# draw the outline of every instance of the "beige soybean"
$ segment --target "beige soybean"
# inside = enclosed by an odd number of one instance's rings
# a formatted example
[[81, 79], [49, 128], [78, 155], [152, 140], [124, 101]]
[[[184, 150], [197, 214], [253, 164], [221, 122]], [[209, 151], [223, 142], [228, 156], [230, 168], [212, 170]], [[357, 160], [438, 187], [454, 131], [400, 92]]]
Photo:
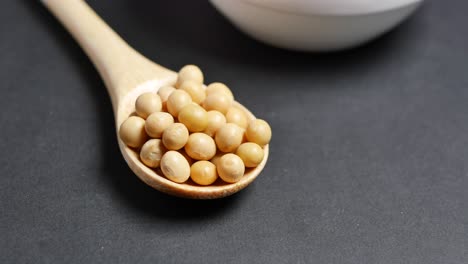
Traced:
[[180, 110], [184, 107], [192, 103], [192, 99], [190, 95], [186, 92], [182, 90], [176, 90], [171, 93], [171, 94], [168, 99], [166, 104], [168, 112], [174, 116], [175, 117], [179, 116], [178, 115]]
[[166, 104], [169, 97], [172, 93], [172, 92], [176, 90], [174, 87], [170, 86], [164, 86], [159, 89], [157, 93], [160, 97], [162, 104], [162, 108], [163, 110], [167, 110], [167, 106]]
[[159, 167], [161, 159], [163, 155], [166, 151], [166, 149], [160, 139], [149, 139], [142, 147], [140, 153], [140, 158], [144, 164], [151, 168], [155, 168]]
[[179, 89], [186, 91], [191, 97], [193, 101], [197, 104], [201, 104], [205, 99], [206, 98], [206, 94], [205, 89], [202, 84], [192, 80], [187, 80], [189, 81], [185, 81], [180, 85]]
[[208, 161], [197, 161], [191, 166], [190, 173], [190, 178], [196, 183], [200, 185], [209, 185], [215, 182], [218, 177], [216, 166], [212, 163]]
[[136, 99], [135, 106], [136, 113], [141, 117], [145, 119], [152, 113], [161, 111], [162, 107], [162, 103], [160, 97], [156, 93], [148, 92], [149, 93], [144, 93], [142, 94]]
[[135, 148], [141, 147], [145, 143], [148, 138], [148, 136], [145, 131], [145, 121], [143, 118], [136, 116], [131, 116], [125, 120], [121, 125], [119, 129], [119, 135], [121, 139], [127, 146]]
[[222, 156], [217, 163], [216, 168], [217, 166], [217, 171], [219, 175], [222, 180], [228, 183], [234, 183], [239, 181], [242, 177], [244, 175], [245, 169], [244, 163], [240, 157], [231, 153], [229, 153]]
[[203, 74], [199, 67], [198, 67], [194, 65], [187, 65], [183, 67], [179, 70], [177, 82], [176, 87], [180, 88], [180, 85], [184, 82], [190, 80], [194, 81], [200, 84], [203, 84], [204, 79]]
[[232, 123], [236, 124], [241, 127], [241, 128], [246, 129], [248, 125], [248, 121], [247, 116], [244, 111], [240, 109], [235, 107], [230, 107], [226, 114], [226, 122], [228, 123]]
[[218, 130], [224, 125], [226, 124], [226, 118], [221, 112], [214, 110], [207, 112], [207, 119], [208, 121], [206, 129], [203, 132], [208, 135], [212, 137], [213, 137]]
[[166, 152], [161, 159], [160, 166], [161, 170], [165, 177], [166, 177], [170, 180], [178, 183], [182, 183], [188, 180], [190, 176], [190, 166], [189, 164], [183, 155], [176, 151], [171, 151]]
[[232, 105], [233, 101], [229, 96], [223, 93], [214, 93], [208, 95], [203, 103], [204, 108], [208, 111], [212, 110], [216, 110], [224, 114], [226, 114], [228, 110]]
[[248, 141], [256, 143], [262, 147], [270, 142], [272, 135], [271, 129], [268, 123], [265, 121], [261, 119], [256, 119], [250, 121], [245, 133]]
[[262, 161], [264, 157], [264, 152], [263, 150], [258, 144], [250, 142], [248, 142], [240, 145], [236, 151], [236, 155], [237, 155], [241, 158], [244, 163], [246, 167], [255, 167], [259, 165]]
[[179, 123], [175, 123], [170, 125], [164, 130], [162, 137], [162, 140], [165, 147], [170, 150], [178, 150], [184, 147], [187, 142], [189, 135], [189, 133], [187, 129], [184, 124]]
[[227, 95], [232, 99], [230, 100], [234, 100], [234, 97], [232, 92], [225, 84], [218, 82], [214, 82], [207, 86], [206, 90], [206, 94], [208, 95], [216, 93], [223, 93]]
[[164, 131], [169, 126], [174, 123], [174, 118], [169, 113], [163, 112], [156, 112], [152, 114], [146, 119], [145, 125], [145, 129], [148, 135], [153, 138], [161, 138]]
[[191, 132], [200, 132], [205, 130], [208, 124], [208, 116], [206, 110], [197, 104], [191, 103], [180, 110], [178, 117], [179, 122], [183, 123], [187, 128]]
[[215, 156], [216, 152], [216, 145], [213, 139], [209, 136], [203, 133], [194, 133], [190, 135], [188, 140], [184, 148], [187, 154], [192, 158], [198, 160], [209, 160]]
[[232, 152], [236, 150], [243, 141], [244, 129], [235, 124], [227, 123], [218, 130], [215, 136], [215, 140], [216, 144], [220, 151], [225, 152]]

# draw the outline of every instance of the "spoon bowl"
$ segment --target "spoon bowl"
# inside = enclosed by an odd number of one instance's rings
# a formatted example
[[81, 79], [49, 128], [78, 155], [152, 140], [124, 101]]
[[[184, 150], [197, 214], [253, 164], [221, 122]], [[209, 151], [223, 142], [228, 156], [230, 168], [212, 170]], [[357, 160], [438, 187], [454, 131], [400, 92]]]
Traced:
[[[214, 184], [207, 186], [201, 186], [190, 180], [184, 183], [176, 183], [167, 179], [160, 170], [154, 170], [144, 165], [140, 160], [139, 155], [134, 149], [130, 148], [117, 136], [120, 150], [129, 167], [140, 179], [148, 185], [158, 190], [171, 195], [185, 198], [198, 199], [212, 199], [225, 197], [233, 194], [248, 186], [260, 173], [263, 169], [268, 159], [269, 147], [267, 144], [264, 148], [264, 158], [260, 164], [254, 168], [247, 168], [245, 173], [241, 180], [235, 183], [226, 183], [219, 179]], [[117, 113], [116, 124], [117, 129], [130, 115], [134, 114], [134, 109], [135, 101], [140, 94], [147, 92], [155, 92], [161, 87], [168, 85], [173, 85], [175, 81], [163, 82], [152, 81], [141, 85], [128, 93], [122, 101]], [[233, 106], [243, 111], [250, 120], [256, 118], [250, 111], [238, 102], [234, 102]]]
[[[256, 168], [246, 169], [245, 175], [237, 183], [225, 183], [220, 180], [209, 186], [200, 186], [190, 180], [182, 184], [173, 182], [164, 177], [160, 170], [154, 170], [144, 165], [140, 160], [138, 152], [131, 148], [127, 147], [118, 135], [119, 126], [135, 111], [134, 105], [137, 98], [140, 94], [147, 92], [157, 92], [159, 88], [168, 85], [175, 85], [178, 74], [149, 60], [133, 49], [123, 40], [82, 0], [42, 0], [43, 4], [48, 8], [67, 29], [80, 45], [94, 64], [104, 81], [112, 102], [114, 113], [119, 147], [124, 158], [130, 168], [143, 182], [159, 191], [175, 196], [194, 199], [212, 199], [225, 197], [233, 194], [248, 186], [260, 174], [266, 163], [269, 151], [268, 144], [264, 148], [264, 159]], [[255, 118], [253, 114], [238, 102], [234, 102], [233, 106], [245, 112], [250, 119]]]

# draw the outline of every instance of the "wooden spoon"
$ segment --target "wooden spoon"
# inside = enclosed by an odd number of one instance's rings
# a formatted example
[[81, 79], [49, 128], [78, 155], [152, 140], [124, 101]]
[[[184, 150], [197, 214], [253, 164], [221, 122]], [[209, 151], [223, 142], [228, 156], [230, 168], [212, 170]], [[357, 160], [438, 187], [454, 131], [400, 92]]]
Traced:
[[[50, 10], [67, 29], [84, 50], [95, 66], [103, 79], [112, 102], [117, 130], [125, 119], [134, 112], [134, 104], [137, 97], [144, 92], [156, 91], [162, 86], [175, 84], [177, 76], [175, 72], [161, 66], [149, 60], [133, 49], [123, 40], [82, 0], [42, 0], [43, 4]], [[175, 183], [160, 175], [140, 162], [138, 153], [124, 144], [117, 135], [119, 147], [128, 165], [139, 178], [151, 187], [168, 194], [181, 197], [197, 199], [212, 199], [224, 197], [235, 193], [249, 185], [259, 174], [264, 167], [268, 157], [268, 145], [264, 148], [265, 156], [262, 162], [255, 168], [247, 170], [245, 174], [239, 182], [229, 184], [219, 181], [210, 186], [198, 186], [190, 181], [183, 184]], [[250, 118], [255, 118], [248, 110], [236, 101], [235, 106], [245, 111]]]

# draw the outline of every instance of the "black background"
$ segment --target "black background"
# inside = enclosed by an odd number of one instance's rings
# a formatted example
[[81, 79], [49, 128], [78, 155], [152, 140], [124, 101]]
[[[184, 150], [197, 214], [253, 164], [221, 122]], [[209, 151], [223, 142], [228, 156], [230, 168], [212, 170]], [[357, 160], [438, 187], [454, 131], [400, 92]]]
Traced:
[[230, 85], [238, 99], [260, 117], [269, 121], [274, 132], [269, 162], [261, 176], [248, 188], [229, 198], [210, 201], [183, 200], [162, 194], [141, 183], [127, 167], [117, 147], [111, 105], [100, 77], [79, 47], [50, 14], [36, 1], [3, 1], [0, 10], [0, 81], [2, 94], [0, 98], [1, 149], [0, 172], [0, 263], [295, 263], [468, 263], [468, 194], [468, 36], [467, 1], [429, 1], [409, 20], [387, 35], [359, 49], [326, 55], [303, 54], [275, 49], [256, 42], [240, 33], [205, 1], [168, 1], [92, 0], [90, 4], [123, 38], [149, 58], [174, 70], [193, 62], [204, 70], [208, 82], [223, 81]]

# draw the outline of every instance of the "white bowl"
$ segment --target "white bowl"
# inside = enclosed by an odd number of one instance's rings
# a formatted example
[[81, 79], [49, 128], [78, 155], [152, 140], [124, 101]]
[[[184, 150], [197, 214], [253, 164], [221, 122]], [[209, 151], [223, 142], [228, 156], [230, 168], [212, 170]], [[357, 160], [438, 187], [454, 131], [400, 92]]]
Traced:
[[211, 3], [237, 27], [255, 39], [275, 46], [293, 50], [312, 51], [327, 51], [338, 50], [353, 47], [373, 39], [393, 28], [406, 18], [418, 7], [422, 0], [211, 0]]

